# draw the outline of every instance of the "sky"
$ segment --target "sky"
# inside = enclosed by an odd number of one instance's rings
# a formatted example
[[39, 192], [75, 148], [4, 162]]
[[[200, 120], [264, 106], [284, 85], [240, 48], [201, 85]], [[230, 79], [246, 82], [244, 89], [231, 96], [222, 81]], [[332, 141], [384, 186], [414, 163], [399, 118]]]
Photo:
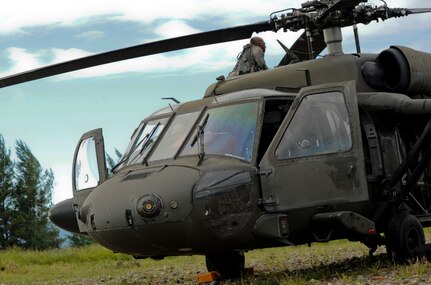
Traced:
[[[135, 59], [74, 72], [0, 89], [0, 133], [12, 151], [17, 140], [24, 140], [44, 168], [52, 168], [56, 179], [52, 202], [58, 202], [72, 196], [72, 164], [75, 147], [83, 133], [96, 128], [103, 128], [106, 151], [113, 156], [115, 147], [123, 153], [133, 131], [143, 119], [158, 109], [169, 105], [162, 97], [174, 97], [183, 102], [201, 98], [207, 86], [214, 82], [219, 75], [226, 75], [232, 70], [238, 54], [247, 40], [213, 45]], [[17, 0], [4, 2], [0, 14], [0, 77], [51, 64], [84, 56], [167, 38], [267, 20], [272, 12], [299, 6], [304, 1], [292, 0], [282, 0], [266, 1], [248, 0], [246, 5], [241, 1], [210, 0], [156, 1], [128, 0], [75, 0], [69, 3], [63, 1], [45, 0], [32, 1]], [[392, 45], [405, 45], [431, 53], [431, 16], [424, 14], [359, 26], [362, 52], [378, 53]], [[299, 33], [278, 31], [258, 34], [266, 40], [267, 48], [265, 57], [270, 68], [275, 66], [283, 55], [283, 51], [275, 40], [280, 39], [286, 46], [292, 45]], [[388, 6], [416, 8], [431, 6], [431, 1], [409, 0], [386, 0]], [[343, 31], [343, 48], [346, 53], [354, 52], [352, 29], [346, 27]], [[368, 2], [381, 6], [381, 1], [375, 0]]]

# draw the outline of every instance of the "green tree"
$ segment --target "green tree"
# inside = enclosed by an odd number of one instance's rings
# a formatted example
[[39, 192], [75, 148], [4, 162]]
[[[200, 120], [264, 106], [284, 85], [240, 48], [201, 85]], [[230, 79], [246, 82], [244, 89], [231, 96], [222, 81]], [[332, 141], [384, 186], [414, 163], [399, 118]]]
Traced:
[[10, 228], [10, 214], [11, 194], [13, 190], [14, 185], [13, 181], [14, 173], [14, 165], [11, 159], [10, 150], [6, 148], [5, 142], [2, 136], [0, 134], [0, 249], [3, 249], [9, 246]]
[[93, 244], [94, 242], [90, 237], [83, 235], [74, 234], [72, 235], [67, 237], [70, 243], [70, 246], [73, 247], [78, 247], [87, 246]]
[[31, 152], [28, 146], [23, 141], [17, 141], [16, 148], [17, 161], [15, 166], [16, 182], [12, 196], [12, 206], [11, 211], [12, 215], [11, 222], [11, 231], [10, 242], [14, 245], [26, 248], [39, 249], [43, 249], [55, 247], [59, 247], [62, 241], [58, 235], [58, 230], [48, 221], [48, 212], [51, 205], [51, 198], [54, 180], [54, 176], [52, 170], [44, 170], [38, 161]]
[[109, 173], [110, 174], [112, 174], [112, 170], [114, 167], [120, 160], [122, 156], [121, 152], [117, 149], [116, 148], [114, 149], [116, 158], [115, 159], [107, 153], [106, 154], [106, 160]]

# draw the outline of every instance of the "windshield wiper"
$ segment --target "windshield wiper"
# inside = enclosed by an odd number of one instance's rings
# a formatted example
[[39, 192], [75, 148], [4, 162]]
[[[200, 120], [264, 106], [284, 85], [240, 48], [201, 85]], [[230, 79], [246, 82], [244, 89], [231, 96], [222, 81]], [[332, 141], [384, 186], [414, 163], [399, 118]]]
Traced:
[[[143, 145], [140, 151], [139, 155], [141, 155], [146, 148], [151, 144], [149, 143], [153, 143], [152, 138], [157, 130], [161, 124], [161, 122], [158, 122], [148, 135], [148, 138]], [[143, 159], [142, 164], [146, 164], [144, 165], [148, 166], [147, 159], [147, 154]]]
[[148, 142], [152, 142], [151, 140], [154, 134], [158, 128], [161, 124], [162, 123], [158, 122], [151, 131], [151, 132], [147, 134], [147, 139], [143, 145], [141, 149], [139, 154], [143, 154], [141, 153], [147, 148], [150, 143]]
[[127, 160], [130, 158], [130, 157], [138, 147], [144, 140], [148, 138], [149, 134], [147, 134], [136, 144], [135, 145], [124, 157], [124, 158], [119, 161], [112, 169], [112, 173], [114, 173], [117, 168]]
[[115, 170], [122, 164], [129, 159], [131, 155], [135, 152], [142, 143], [142, 146], [139, 152], [139, 156], [138, 154], [135, 158], [139, 157], [142, 153], [147, 147], [151, 138], [154, 134], [156, 130], [161, 124], [162, 123], [158, 122], [151, 131], [152, 132], [147, 133], [133, 148], [129, 151], [127, 155], [112, 168], [112, 170], [113, 174]]
[[198, 126], [198, 129], [196, 134], [191, 144], [191, 147], [195, 147], [194, 146], [199, 139], [198, 152], [198, 166], [200, 165], [203, 159], [205, 154], [204, 147], [204, 130], [207, 124], [209, 116], [209, 114], [207, 114], [204, 119], [201, 125]]

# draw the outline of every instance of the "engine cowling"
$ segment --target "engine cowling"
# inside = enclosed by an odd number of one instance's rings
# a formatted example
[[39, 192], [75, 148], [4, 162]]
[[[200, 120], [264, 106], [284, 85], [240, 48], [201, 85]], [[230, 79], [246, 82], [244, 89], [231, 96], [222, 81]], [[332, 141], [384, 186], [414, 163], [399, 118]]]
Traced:
[[371, 86], [375, 88], [387, 91], [407, 94], [411, 96], [419, 94], [431, 95], [431, 54], [415, 50], [407, 47], [399, 46], [391, 46], [390, 48], [383, 51], [378, 55], [375, 61], [371, 62], [367, 62], [362, 65], [362, 71], [365, 81]]

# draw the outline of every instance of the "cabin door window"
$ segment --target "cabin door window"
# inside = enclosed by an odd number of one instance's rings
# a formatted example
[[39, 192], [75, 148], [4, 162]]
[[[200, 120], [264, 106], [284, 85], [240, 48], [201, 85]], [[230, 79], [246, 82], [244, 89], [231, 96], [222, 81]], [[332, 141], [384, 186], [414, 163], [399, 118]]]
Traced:
[[310, 95], [303, 98], [283, 136], [276, 150], [275, 155], [277, 159], [285, 159], [309, 156], [349, 151], [352, 146], [351, 132], [348, 112], [344, 100], [343, 94], [339, 92], [332, 92], [328, 93]]
[[84, 189], [96, 187], [98, 184], [100, 179], [98, 169], [96, 153], [96, 145], [94, 136], [83, 140], [80, 144], [75, 166], [75, 180], [76, 190], [79, 191]]

